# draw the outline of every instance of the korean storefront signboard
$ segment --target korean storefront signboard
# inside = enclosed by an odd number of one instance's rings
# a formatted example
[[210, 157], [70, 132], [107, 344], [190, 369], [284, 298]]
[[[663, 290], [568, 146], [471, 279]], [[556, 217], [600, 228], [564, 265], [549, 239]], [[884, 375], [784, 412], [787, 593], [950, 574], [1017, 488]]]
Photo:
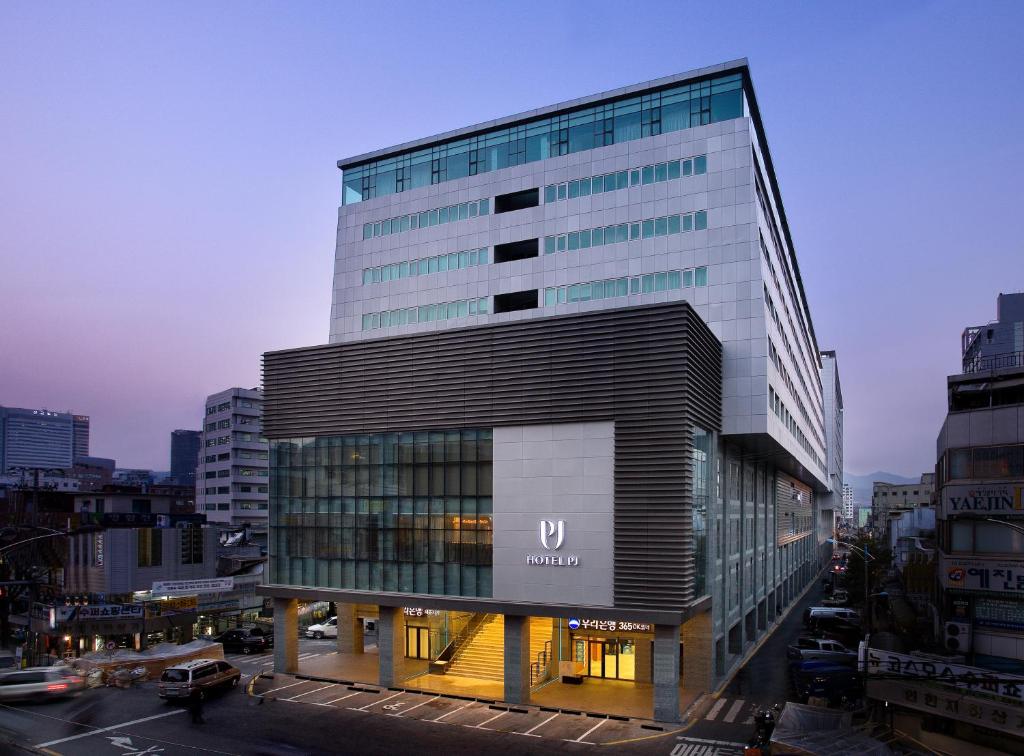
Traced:
[[99, 604], [91, 605], [60, 607], [56, 608], [57, 620], [61, 622], [85, 622], [119, 620], [131, 620], [142, 619], [144, 615], [144, 607], [140, 604]]
[[945, 485], [942, 490], [942, 505], [944, 514], [949, 515], [976, 514], [991, 515], [1024, 515], [1024, 487], [1017, 485], [980, 483], [969, 485]]
[[948, 663], [940, 660], [867, 648], [867, 671], [869, 681], [875, 676], [918, 678], [956, 689], [963, 694], [981, 694], [1000, 697], [1014, 702], [1019, 706], [1024, 704], [1024, 677], [964, 665]]
[[154, 596], [167, 595], [193, 595], [231, 591], [234, 587], [234, 581], [232, 577], [170, 581], [157, 581], [153, 583], [151, 592]]
[[569, 618], [568, 625], [571, 630], [610, 632], [652, 632], [651, 624], [616, 620], [599, 620], [583, 618]]
[[1024, 709], [1017, 706], [1002, 704], [994, 701], [964, 696], [958, 693], [929, 687], [919, 684], [888, 680], [869, 680], [867, 690], [869, 698], [888, 701], [893, 704], [935, 714], [941, 717], [966, 722], [982, 727], [1009, 733], [1016, 736], [1024, 729]]
[[168, 598], [161, 601], [153, 601], [145, 603], [145, 614], [147, 619], [155, 617], [172, 615], [195, 611], [197, 607], [197, 598], [194, 596], [184, 596], [182, 597]]
[[942, 555], [940, 563], [940, 581], [946, 589], [973, 590], [1024, 595], [1024, 560], [995, 559], [963, 559]]

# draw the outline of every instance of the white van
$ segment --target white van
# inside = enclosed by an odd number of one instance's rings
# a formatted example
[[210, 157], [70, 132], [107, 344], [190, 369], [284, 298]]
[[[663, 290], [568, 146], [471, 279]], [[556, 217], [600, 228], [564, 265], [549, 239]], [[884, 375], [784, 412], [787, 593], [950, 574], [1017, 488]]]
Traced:
[[825, 617], [839, 619], [855, 623], [859, 623], [860, 619], [859, 613], [853, 609], [838, 607], [822, 607], [811, 607], [805, 610], [803, 617], [804, 625], [808, 627], [813, 627], [818, 620]]

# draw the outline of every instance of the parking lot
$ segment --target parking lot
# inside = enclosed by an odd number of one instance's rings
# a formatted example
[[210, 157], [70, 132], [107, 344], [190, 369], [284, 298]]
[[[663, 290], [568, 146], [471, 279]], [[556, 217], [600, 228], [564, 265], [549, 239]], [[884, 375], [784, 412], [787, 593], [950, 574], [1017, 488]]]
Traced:
[[281, 674], [258, 679], [251, 693], [273, 702], [294, 705], [342, 708], [372, 716], [386, 716], [421, 721], [424, 727], [458, 727], [590, 745], [612, 745], [635, 739], [666, 734], [677, 730], [641, 720], [618, 718], [528, 705], [520, 706], [485, 702], [413, 691], [402, 691], [359, 685], [349, 685], [308, 680]]

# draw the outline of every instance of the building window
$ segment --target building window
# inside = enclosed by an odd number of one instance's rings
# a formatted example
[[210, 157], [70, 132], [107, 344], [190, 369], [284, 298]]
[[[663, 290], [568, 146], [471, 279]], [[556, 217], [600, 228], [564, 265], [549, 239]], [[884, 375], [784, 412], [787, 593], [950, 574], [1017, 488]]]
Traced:
[[204, 560], [204, 529], [199, 526], [191, 526], [180, 529], [181, 565], [197, 564], [202, 564]]
[[492, 537], [492, 435], [490, 429], [462, 430], [275, 440], [271, 442], [272, 566], [275, 582], [311, 586], [330, 586], [354, 589], [489, 597], [491, 593]]
[[162, 530], [154, 528], [141, 528], [136, 531], [138, 535], [138, 567], [153, 567], [162, 565]]

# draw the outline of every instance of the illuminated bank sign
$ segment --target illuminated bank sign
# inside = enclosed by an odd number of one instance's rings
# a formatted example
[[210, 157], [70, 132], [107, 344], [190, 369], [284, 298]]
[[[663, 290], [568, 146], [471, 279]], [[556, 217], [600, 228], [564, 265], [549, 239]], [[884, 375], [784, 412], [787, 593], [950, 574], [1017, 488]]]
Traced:
[[943, 490], [943, 503], [945, 513], [950, 515], [974, 513], [989, 514], [1017, 514], [1024, 515], [1024, 487], [1001, 484], [980, 484], [978, 485], [965, 485], [945, 486]]
[[[539, 520], [539, 542], [542, 547], [550, 552], [559, 550], [563, 545], [565, 537], [565, 520]], [[578, 555], [572, 554], [561, 554], [540, 553], [526, 555], [526, 565], [564, 567], [572, 567], [579, 566], [580, 561]]]

